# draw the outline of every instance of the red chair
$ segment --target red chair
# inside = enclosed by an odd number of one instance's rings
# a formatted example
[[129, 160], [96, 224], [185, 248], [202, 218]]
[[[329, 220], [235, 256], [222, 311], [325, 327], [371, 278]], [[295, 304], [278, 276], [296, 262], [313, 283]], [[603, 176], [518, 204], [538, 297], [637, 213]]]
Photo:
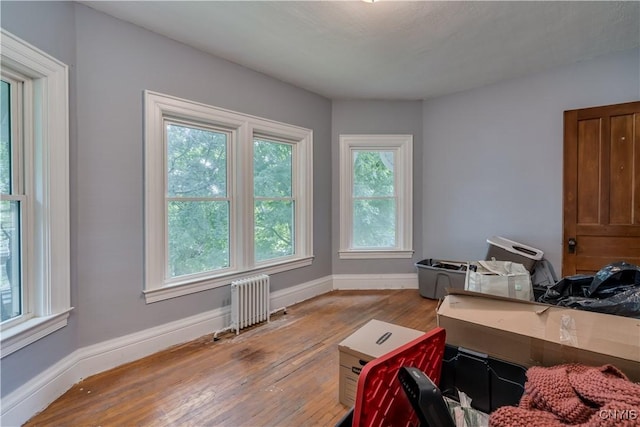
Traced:
[[397, 378], [398, 371], [403, 365], [417, 368], [427, 375], [435, 384], [439, 384], [445, 345], [445, 330], [441, 328], [435, 328], [422, 336], [366, 364], [363, 368], [359, 376], [352, 423], [353, 427], [381, 427], [398, 426], [407, 427], [419, 425], [419, 421]]

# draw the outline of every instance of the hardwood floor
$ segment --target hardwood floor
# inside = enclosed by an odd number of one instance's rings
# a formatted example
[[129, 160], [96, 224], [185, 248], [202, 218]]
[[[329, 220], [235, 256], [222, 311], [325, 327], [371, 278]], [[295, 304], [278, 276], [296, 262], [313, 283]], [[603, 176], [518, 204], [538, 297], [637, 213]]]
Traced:
[[334, 426], [349, 409], [338, 402], [338, 344], [372, 318], [424, 331], [435, 327], [436, 301], [421, 298], [417, 290], [390, 290], [386, 291], [336, 291], [316, 297], [288, 308], [287, 314], [275, 314], [270, 322], [242, 332], [239, 336], [224, 333], [219, 341], [213, 342], [211, 335], [166, 350], [88, 378], [75, 385], [43, 411], [28, 422], [27, 426], [314, 426]]

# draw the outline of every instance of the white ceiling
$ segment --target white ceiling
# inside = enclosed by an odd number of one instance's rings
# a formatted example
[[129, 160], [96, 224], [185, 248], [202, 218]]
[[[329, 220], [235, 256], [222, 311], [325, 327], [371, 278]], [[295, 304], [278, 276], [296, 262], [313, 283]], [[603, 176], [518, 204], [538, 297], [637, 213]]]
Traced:
[[602, 54], [640, 46], [640, 2], [533, 2], [381, 1], [374, 3], [356, 1], [86, 1], [86, 5], [207, 52], [333, 99], [422, 99], [455, 92], [590, 58]]

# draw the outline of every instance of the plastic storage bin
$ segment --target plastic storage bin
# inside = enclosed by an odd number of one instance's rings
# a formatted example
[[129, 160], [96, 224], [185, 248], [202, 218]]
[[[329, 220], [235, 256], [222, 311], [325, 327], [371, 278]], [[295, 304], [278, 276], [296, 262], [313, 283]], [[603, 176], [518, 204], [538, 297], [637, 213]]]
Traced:
[[488, 251], [486, 256], [486, 260], [510, 261], [519, 263], [524, 265], [529, 272], [532, 272], [537, 262], [543, 259], [543, 252], [539, 250], [523, 244], [497, 236], [487, 239], [489, 246]]
[[526, 367], [489, 356], [481, 353], [447, 344], [444, 351], [441, 379], [439, 386], [443, 393], [455, 395], [454, 391], [459, 390], [464, 392], [472, 399], [471, 406], [485, 413], [489, 413], [502, 406], [517, 405], [524, 391], [524, 385], [526, 381]]
[[444, 297], [448, 288], [464, 289], [465, 281], [465, 272], [467, 263], [452, 261], [445, 261], [433, 259], [425, 259], [415, 264], [418, 272], [419, 292], [422, 297], [433, 299], [440, 299]]

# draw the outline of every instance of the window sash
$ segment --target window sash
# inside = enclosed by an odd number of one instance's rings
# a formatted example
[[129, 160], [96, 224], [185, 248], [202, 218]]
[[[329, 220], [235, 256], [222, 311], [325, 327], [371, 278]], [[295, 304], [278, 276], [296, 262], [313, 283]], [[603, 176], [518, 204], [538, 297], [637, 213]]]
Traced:
[[[25, 139], [24, 129], [30, 124], [29, 115], [23, 113], [25, 90], [29, 90], [30, 86], [29, 80], [21, 74], [11, 70], [5, 69], [2, 73], [2, 81], [8, 83], [8, 141], [9, 193], [0, 195], [3, 202], [9, 202], [12, 227], [12, 235], [9, 239], [8, 255], [2, 268], [3, 276], [7, 277], [7, 284], [10, 288], [9, 294], [11, 298], [11, 312], [16, 315], [0, 320], [3, 331], [28, 320], [34, 316], [33, 310], [32, 291], [33, 286], [23, 272], [29, 266], [29, 260], [24, 251], [27, 236], [29, 203], [25, 191], [23, 174], [31, 172], [25, 169], [24, 155], [25, 146], [31, 142]], [[2, 295], [3, 305], [6, 295]], [[9, 270], [13, 271], [9, 278]], [[3, 229], [3, 234], [9, 233]]]
[[[350, 235], [351, 248], [355, 250], [394, 250], [398, 248], [398, 199], [397, 195], [398, 183], [398, 169], [394, 167], [391, 171], [391, 189], [381, 190], [372, 187], [375, 183], [360, 182], [368, 177], [357, 177], [357, 158], [361, 159], [370, 154], [376, 153], [383, 162], [382, 154], [391, 154], [393, 162], [396, 165], [397, 150], [363, 148], [354, 148], [350, 150], [352, 160], [351, 187], [351, 199], [350, 206], [351, 214]], [[363, 207], [368, 204], [372, 208], [383, 208], [385, 201], [391, 202], [391, 224], [393, 229], [376, 233], [373, 222], [379, 223], [385, 219], [379, 215], [369, 214], [368, 219], [372, 221], [369, 225], [368, 230], [371, 236], [365, 237], [362, 232], [363, 224], [358, 224], [358, 206]], [[370, 196], [359, 195], [369, 189]], [[389, 186], [383, 177], [381, 180], [383, 185]], [[361, 240], [371, 244], [360, 244]], [[382, 244], [386, 242], [390, 244]]]
[[[351, 149], [352, 161], [352, 197], [356, 198], [359, 197], [395, 197], [397, 192], [398, 174], [398, 170], [394, 167], [391, 171], [392, 176], [391, 191], [378, 191], [380, 190], [370, 188], [373, 183], [361, 182], [359, 181], [364, 181], [367, 177], [357, 177], [357, 158], [361, 159], [368, 154], [376, 153], [384, 164], [383, 154], [391, 154], [394, 163], [397, 156], [396, 150], [383, 150], [361, 149]], [[361, 194], [365, 189], [369, 189], [371, 193], [369, 196], [365, 196]], [[382, 182], [383, 185], [389, 185], [389, 183]], [[383, 165], [389, 169], [390, 169], [387, 165]]]
[[[398, 227], [397, 223], [398, 211], [398, 199], [394, 196], [389, 197], [356, 197], [352, 198], [351, 207], [352, 216], [351, 217], [351, 235], [352, 249], [357, 250], [393, 250], [398, 248]], [[361, 229], [365, 224], [359, 224], [356, 217], [360, 207], [367, 204], [361, 202], [370, 202], [368, 206], [376, 206], [384, 208], [384, 202], [390, 202], [391, 215], [389, 217], [392, 223], [392, 229], [381, 232], [375, 233], [374, 224], [370, 223], [368, 228], [370, 236], [366, 239]], [[379, 223], [387, 219], [381, 216], [383, 215], [375, 216], [370, 215], [369, 218], [375, 222]], [[366, 240], [368, 242], [375, 242], [372, 244], [360, 244], [357, 242]], [[389, 244], [381, 244], [387, 242], [388, 240]]]
[[9, 84], [9, 127], [10, 155], [10, 190], [8, 194], [25, 194], [24, 175], [24, 163], [23, 159], [25, 151], [25, 139], [24, 130], [30, 123], [29, 116], [23, 113], [25, 92], [30, 90], [30, 84], [29, 79], [19, 73], [8, 69], [3, 69], [1, 79]]
[[[11, 309], [14, 315], [2, 320], [2, 329], [10, 328], [27, 320], [33, 317], [33, 313], [31, 299], [31, 287], [26, 284], [24, 280], [23, 267], [25, 263], [25, 259], [23, 251], [24, 245], [23, 237], [24, 231], [23, 227], [26, 208], [26, 197], [22, 195], [2, 196], [2, 204], [8, 203], [12, 220], [15, 235], [9, 237], [8, 248], [7, 258], [1, 267], [3, 275], [8, 280], [7, 284], [10, 288], [9, 293], [11, 297]], [[3, 307], [3, 313], [2, 317], [6, 316], [5, 307]], [[2, 303], [4, 304], [5, 295], [2, 295]], [[3, 234], [7, 231], [3, 228]]]
[[164, 121], [164, 144], [165, 156], [167, 163], [171, 161], [169, 150], [170, 141], [169, 140], [169, 126], [180, 127], [202, 132], [206, 132], [214, 134], [220, 134], [225, 136], [225, 155], [224, 192], [216, 195], [204, 195], [200, 194], [187, 196], [170, 194], [170, 177], [168, 171], [169, 165], [165, 163], [165, 186], [167, 198], [201, 198], [205, 199], [209, 198], [214, 199], [228, 196], [229, 192], [229, 188], [232, 184], [233, 170], [230, 153], [230, 146], [234, 143], [233, 138], [233, 134], [229, 130], [217, 127], [207, 126], [184, 120], [170, 120], [168, 119]]
[[[209, 126], [187, 120], [171, 119], [167, 118], [163, 122], [164, 130], [165, 176], [165, 229], [166, 241], [164, 261], [165, 267], [165, 283], [180, 283], [186, 280], [196, 280], [208, 277], [213, 274], [218, 274], [230, 270], [235, 261], [230, 230], [234, 228], [234, 218], [231, 214], [232, 210], [233, 200], [229, 195], [229, 189], [233, 182], [233, 167], [230, 154], [230, 147], [234, 144], [233, 133], [227, 129], [217, 126]], [[223, 194], [216, 196], [193, 196], [169, 195], [170, 182], [169, 169], [170, 155], [169, 126], [175, 126], [225, 135], [225, 158], [224, 189]], [[178, 204], [195, 206], [207, 203], [222, 203], [226, 205], [226, 221], [227, 247], [225, 248], [227, 261], [222, 265], [216, 267], [212, 264], [211, 268], [202, 269], [198, 271], [186, 272], [182, 274], [173, 274], [171, 271], [181, 267], [172, 264], [172, 243], [176, 243], [170, 238], [172, 234], [170, 212], [170, 206]], [[201, 236], [191, 236], [193, 243], [202, 243]], [[210, 234], [206, 234], [212, 238], [217, 230], [209, 230]], [[210, 249], [209, 254], [213, 260], [217, 256]], [[191, 264], [195, 262], [192, 257]]]
[[[300, 252], [295, 243], [297, 238], [296, 219], [297, 180], [294, 172], [296, 161], [296, 145], [288, 141], [264, 135], [253, 135], [253, 162], [254, 166], [252, 170], [253, 190], [253, 211], [251, 216], [253, 223], [253, 252], [251, 262], [255, 265], [259, 265], [296, 256], [296, 251]], [[259, 161], [257, 152], [257, 144], [272, 144], [283, 148], [288, 151], [283, 168], [275, 169], [275, 173], [285, 171], [288, 180], [284, 185], [284, 190], [270, 192], [268, 188], [277, 188], [278, 182], [271, 182], [270, 185], [256, 187], [256, 180], [259, 174], [256, 170]], [[290, 217], [284, 222], [269, 224], [269, 220], [259, 215], [260, 207], [270, 208], [277, 212], [279, 206], [281, 218]], [[271, 247], [261, 248], [260, 241], [270, 238], [272, 243]], [[270, 225], [270, 232], [265, 229]]]

